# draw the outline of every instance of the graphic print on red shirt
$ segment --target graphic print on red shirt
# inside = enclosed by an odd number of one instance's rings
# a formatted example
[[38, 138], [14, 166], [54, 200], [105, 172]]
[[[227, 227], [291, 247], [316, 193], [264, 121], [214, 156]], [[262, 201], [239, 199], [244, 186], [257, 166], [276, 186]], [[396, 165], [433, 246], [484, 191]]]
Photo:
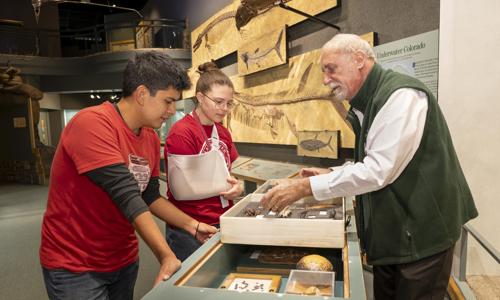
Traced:
[[134, 155], [131, 152], [129, 155], [129, 163], [128, 167], [130, 171], [134, 176], [138, 183], [140, 189], [141, 195], [147, 187], [147, 186], [151, 177], [151, 173], [148, 160], [145, 158], [140, 156]]

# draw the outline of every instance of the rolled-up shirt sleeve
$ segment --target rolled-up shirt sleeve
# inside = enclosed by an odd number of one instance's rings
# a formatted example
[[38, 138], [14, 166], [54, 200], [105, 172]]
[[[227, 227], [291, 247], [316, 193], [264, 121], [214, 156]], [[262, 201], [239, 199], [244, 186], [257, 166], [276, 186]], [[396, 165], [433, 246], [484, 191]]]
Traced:
[[326, 174], [310, 177], [310, 184], [314, 197], [318, 200], [323, 200], [338, 197], [362, 194], [380, 189], [395, 181], [406, 167], [416, 153], [421, 141], [425, 124], [428, 105], [426, 94], [415, 89], [405, 88], [394, 92], [376, 116], [367, 135], [365, 147], [366, 156], [362, 162], [346, 165], [344, 167]]

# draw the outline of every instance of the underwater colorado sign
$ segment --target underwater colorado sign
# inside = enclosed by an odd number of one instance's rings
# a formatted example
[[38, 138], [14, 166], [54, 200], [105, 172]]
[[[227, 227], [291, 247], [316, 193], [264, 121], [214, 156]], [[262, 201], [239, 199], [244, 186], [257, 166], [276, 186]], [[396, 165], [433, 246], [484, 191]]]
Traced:
[[402, 48], [387, 52], [385, 51], [382, 53], [377, 53], [377, 59], [378, 59], [393, 55], [397, 55], [405, 52], [409, 52], [422, 49], [426, 47], [426, 45], [424, 42], [420, 42], [422, 43], [415, 45], [411, 45], [405, 46]]
[[438, 45], [439, 39], [438, 30], [429, 32], [400, 40], [374, 47], [373, 49], [377, 62], [385, 69], [390, 69], [419, 79], [430, 89], [437, 98], [438, 82]]

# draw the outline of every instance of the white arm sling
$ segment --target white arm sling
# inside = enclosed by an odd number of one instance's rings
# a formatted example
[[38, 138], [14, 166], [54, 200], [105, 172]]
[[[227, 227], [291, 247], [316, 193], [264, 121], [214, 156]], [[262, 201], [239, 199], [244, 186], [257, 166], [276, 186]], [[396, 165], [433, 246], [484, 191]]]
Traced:
[[[212, 142], [212, 146], [209, 152], [196, 155], [179, 155], [167, 153], [168, 165], [168, 179], [170, 191], [176, 200], [199, 200], [219, 195], [220, 192], [228, 191], [233, 185], [225, 180], [231, 177], [227, 167], [226, 162], [222, 153], [219, 149], [219, 136], [214, 123], [211, 138]], [[195, 111], [193, 116], [197, 122], [205, 138], [205, 142], [209, 145], [205, 132], [200, 123]], [[223, 208], [229, 205], [228, 200], [220, 196]]]

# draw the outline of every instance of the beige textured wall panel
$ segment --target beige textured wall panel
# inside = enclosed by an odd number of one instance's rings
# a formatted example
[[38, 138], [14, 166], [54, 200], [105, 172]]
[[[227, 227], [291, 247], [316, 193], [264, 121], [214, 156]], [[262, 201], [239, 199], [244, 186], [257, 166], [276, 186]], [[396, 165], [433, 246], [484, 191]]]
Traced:
[[[345, 120], [345, 116], [350, 106], [347, 101], [340, 103], [333, 99], [330, 89], [323, 85], [323, 73], [321, 69], [321, 48], [289, 59], [289, 63], [256, 73], [243, 76], [233, 76], [231, 79], [235, 87], [237, 108], [227, 116], [223, 123], [231, 131], [234, 142], [297, 145], [297, 131], [340, 130], [340, 148], [354, 148], [354, 134], [349, 123]], [[187, 71], [193, 83], [193, 88], [183, 93], [184, 99], [195, 95], [195, 88], [199, 75], [193, 67]], [[361, 36], [373, 43], [373, 33]]]
[[[306, 19], [306, 18], [300, 15], [275, 6], [254, 18], [246, 25], [238, 31], [236, 27], [236, 12], [241, 2], [239, 0], [235, 0], [192, 32], [191, 37], [193, 46], [192, 53], [193, 66], [209, 61], [218, 59], [231, 53], [237, 50], [240, 45], [250, 42], [276, 28], [286, 25], [290, 26]], [[283, 1], [289, 6], [311, 15], [316, 15], [324, 11], [337, 6], [337, 0], [297, 0], [287, 1]], [[272, 3], [275, 1], [255, 1]], [[246, 1], [250, 3], [254, 1]]]
[[219, 12], [196, 29], [192, 31], [191, 36], [192, 46], [192, 58], [193, 66], [196, 66], [202, 63], [220, 58], [232, 52], [236, 51], [239, 43], [239, 36], [235, 21], [235, 14], [240, 1], [239, 0], [235, 0]]
[[345, 118], [348, 108], [347, 102], [339, 103], [333, 97], [329, 88], [323, 85], [323, 74], [321, 70], [320, 49], [305, 54], [291, 58], [288, 65], [278, 67], [267, 70], [246, 77], [236, 76], [231, 78], [237, 92], [235, 99], [238, 104], [235, 110], [228, 115], [226, 124], [232, 134], [234, 141], [240, 142], [297, 145], [297, 130], [337, 130], [341, 132], [340, 144], [341, 148], [354, 148], [354, 135]]
[[196, 84], [201, 74], [196, 71], [198, 66], [197, 64], [196, 67], [195, 67], [188, 69], [187, 73], [192, 83], [192, 85], [191, 89], [183, 91], [182, 98], [183, 99], [189, 98], [195, 96], [196, 86]]

